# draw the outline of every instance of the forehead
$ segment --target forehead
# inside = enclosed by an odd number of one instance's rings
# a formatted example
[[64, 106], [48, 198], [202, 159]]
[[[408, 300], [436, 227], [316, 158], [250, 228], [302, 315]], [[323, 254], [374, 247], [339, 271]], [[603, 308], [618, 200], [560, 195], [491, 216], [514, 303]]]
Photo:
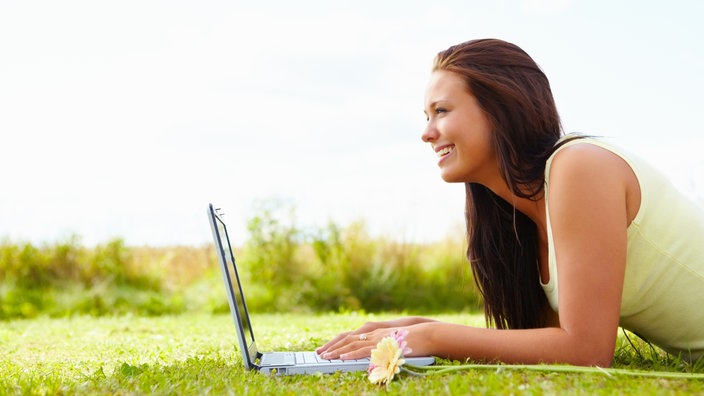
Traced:
[[446, 100], [455, 95], [468, 94], [469, 90], [465, 81], [460, 75], [449, 71], [439, 70], [432, 73], [426, 89], [426, 103], [430, 104], [442, 100]]

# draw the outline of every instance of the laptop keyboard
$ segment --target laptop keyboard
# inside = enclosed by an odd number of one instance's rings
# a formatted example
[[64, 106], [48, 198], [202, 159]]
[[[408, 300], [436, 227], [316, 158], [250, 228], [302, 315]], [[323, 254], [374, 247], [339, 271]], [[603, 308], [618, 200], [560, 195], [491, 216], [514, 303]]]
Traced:
[[277, 352], [264, 354], [261, 363], [268, 366], [290, 365], [297, 364], [327, 364], [348, 362], [368, 363], [370, 359], [368, 358], [356, 360], [341, 360], [337, 359], [333, 360], [322, 359], [317, 353], [311, 351], [309, 352]]
[[317, 353], [313, 352], [295, 352], [297, 364], [305, 363], [306, 364], [329, 363], [355, 362], [369, 362], [368, 358], [356, 360], [341, 360], [337, 359], [333, 360], [327, 360], [320, 357]]

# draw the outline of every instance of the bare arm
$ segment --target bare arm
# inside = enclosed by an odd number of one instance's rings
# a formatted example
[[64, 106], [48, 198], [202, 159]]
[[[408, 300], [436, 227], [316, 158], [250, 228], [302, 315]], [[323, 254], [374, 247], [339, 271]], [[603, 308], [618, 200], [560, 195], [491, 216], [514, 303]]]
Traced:
[[[551, 362], [585, 365], [609, 366], [613, 357], [617, 333], [626, 256], [627, 226], [640, 201], [635, 175], [623, 160], [606, 150], [590, 145], [576, 145], [564, 149], [556, 157], [552, 165], [549, 205], [556, 253], [559, 289], [559, 327], [522, 330], [506, 330], [486, 329], [440, 322], [424, 322], [403, 326], [409, 330], [407, 340], [413, 355], [433, 355], [455, 359], [496, 360], [511, 363], [528, 363]], [[388, 328], [377, 328], [367, 333], [367, 340], [359, 340], [358, 335], [347, 334], [328, 344], [324, 351], [329, 359], [339, 357], [350, 359], [368, 356], [377, 341], [388, 334]]]

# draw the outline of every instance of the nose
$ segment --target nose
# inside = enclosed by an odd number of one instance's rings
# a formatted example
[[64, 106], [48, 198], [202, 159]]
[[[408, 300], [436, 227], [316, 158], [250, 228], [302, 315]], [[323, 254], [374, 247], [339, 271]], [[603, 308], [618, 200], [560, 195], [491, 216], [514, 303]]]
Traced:
[[426, 126], [421, 136], [422, 141], [428, 143], [433, 141], [437, 139], [438, 135], [437, 129], [435, 127], [433, 122], [429, 121]]

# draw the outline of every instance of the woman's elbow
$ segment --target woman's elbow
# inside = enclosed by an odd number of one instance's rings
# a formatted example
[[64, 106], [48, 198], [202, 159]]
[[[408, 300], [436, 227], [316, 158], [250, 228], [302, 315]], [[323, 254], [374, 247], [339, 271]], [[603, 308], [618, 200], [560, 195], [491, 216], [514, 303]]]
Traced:
[[593, 347], [580, 348], [578, 353], [570, 357], [570, 364], [581, 366], [597, 367], [606, 368], [610, 367], [612, 363], [614, 355], [614, 348], [601, 348], [591, 346]]

